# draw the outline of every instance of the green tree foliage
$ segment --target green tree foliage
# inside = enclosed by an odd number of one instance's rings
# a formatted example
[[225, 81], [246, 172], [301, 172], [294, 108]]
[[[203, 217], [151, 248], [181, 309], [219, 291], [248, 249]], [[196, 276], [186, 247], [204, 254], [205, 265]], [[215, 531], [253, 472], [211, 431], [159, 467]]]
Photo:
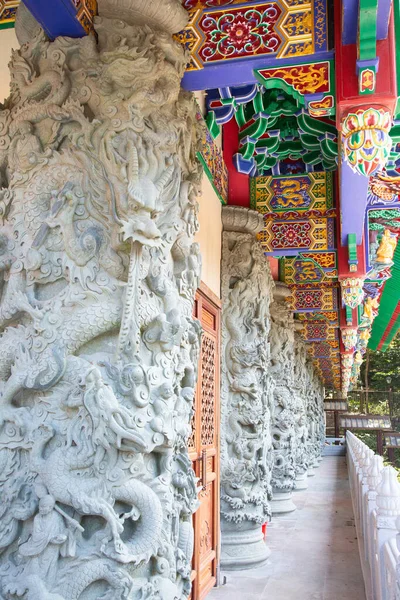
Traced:
[[[390, 386], [395, 391], [400, 391], [400, 335], [396, 337], [385, 352], [377, 351], [369, 351], [368, 388], [376, 390], [387, 390], [389, 386], [387, 379], [390, 376], [391, 380]], [[364, 385], [365, 379], [365, 361], [361, 369], [361, 381]]]

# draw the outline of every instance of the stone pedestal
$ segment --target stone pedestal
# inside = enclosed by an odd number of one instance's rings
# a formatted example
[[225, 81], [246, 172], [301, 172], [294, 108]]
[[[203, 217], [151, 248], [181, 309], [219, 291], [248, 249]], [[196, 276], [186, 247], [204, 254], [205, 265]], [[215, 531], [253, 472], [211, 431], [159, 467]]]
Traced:
[[273, 495], [271, 503], [271, 509], [273, 515], [277, 515], [292, 512], [297, 508], [292, 499], [292, 491], [277, 491], [273, 490]]
[[307, 477], [314, 477], [316, 473], [315, 472], [314, 468], [311, 465], [308, 469], [307, 473]]
[[296, 476], [295, 485], [294, 491], [298, 491], [308, 489], [307, 472], [303, 472], [305, 473], [299, 474]]
[[228, 571], [245, 570], [259, 567], [266, 563], [271, 553], [264, 540], [261, 525], [256, 523], [244, 522], [227, 529], [223, 526], [222, 533], [222, 537], [223, 541], [221, 555], [221, 568]]

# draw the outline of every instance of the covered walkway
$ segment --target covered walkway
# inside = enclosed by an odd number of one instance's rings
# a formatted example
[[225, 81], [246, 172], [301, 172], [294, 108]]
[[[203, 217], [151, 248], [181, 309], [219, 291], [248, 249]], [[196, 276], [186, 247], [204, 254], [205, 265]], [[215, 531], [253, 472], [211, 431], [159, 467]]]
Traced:
[[296, 512], [275, 519], [268, 527], [268, 544], [272, 552], [271, 557], [267, 565], [259, 569], [227, 574], [227, 584], [209, 595], [210, 600], [338, 600], [365, 600], [365, 595], [358, 550], [346, 465], [344, 457], [325, 457], [316, 473], [316, 477], [309, 478], [309, 489], [295, 494], [294, 500], [298, 508]]

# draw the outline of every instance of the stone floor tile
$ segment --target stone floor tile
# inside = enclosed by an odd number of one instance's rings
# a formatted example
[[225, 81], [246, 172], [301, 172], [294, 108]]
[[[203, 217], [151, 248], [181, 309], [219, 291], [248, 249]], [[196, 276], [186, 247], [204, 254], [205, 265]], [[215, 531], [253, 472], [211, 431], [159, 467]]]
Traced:
[[206, 600], [338, 600], [365, 600], [365, 594], [360, 563], [345, 461], [345, 457], [325, 457], [315, 477], [309, 479], [309, 489], [295, 493], [296, 512], [274, 518], [267, 528], [267, 543], [272, 553], [266, 565], [255, 570], [225, 573], [227, 580], [226, 585], [211, 592]]

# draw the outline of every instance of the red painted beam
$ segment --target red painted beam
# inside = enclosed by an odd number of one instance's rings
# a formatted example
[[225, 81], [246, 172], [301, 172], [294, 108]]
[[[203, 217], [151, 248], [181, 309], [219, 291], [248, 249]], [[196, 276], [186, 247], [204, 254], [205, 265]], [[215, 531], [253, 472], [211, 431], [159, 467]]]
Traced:
[[393, 114], [397, 103], [396, 68], [396, 55], [393, 10], [389, 24], [389, 34], [386, 39], [377, 42], [377, 57], [379, 57], [379, 69], [376, 76], [376, 93], [367, 96], [358, 94], [358, 79], [356, 70], [357, 52], [357, 44], [342, 45], [342, 33], [341, 29], [342, 17], [342, 4], [340, 0], [336, 0], [335, 5], [335, 57], [337, 108], [336, 112], [337, 126], [340, 131], [343, 118], [352, 108], [380, 106], [385, 107]]
[[239, 140], [238, 133], [239, 129], [235, 119], [231, 119], [228, 123], [223, 126], [223, 154], [225, 163], [228, 169], [229, 179], [228, 204], [233, 205], [242, 206], [250, 208], [250, 187], [249, 176], [238, 172], [233, 162], [233, 156], [238, 152], [239, 144]]

